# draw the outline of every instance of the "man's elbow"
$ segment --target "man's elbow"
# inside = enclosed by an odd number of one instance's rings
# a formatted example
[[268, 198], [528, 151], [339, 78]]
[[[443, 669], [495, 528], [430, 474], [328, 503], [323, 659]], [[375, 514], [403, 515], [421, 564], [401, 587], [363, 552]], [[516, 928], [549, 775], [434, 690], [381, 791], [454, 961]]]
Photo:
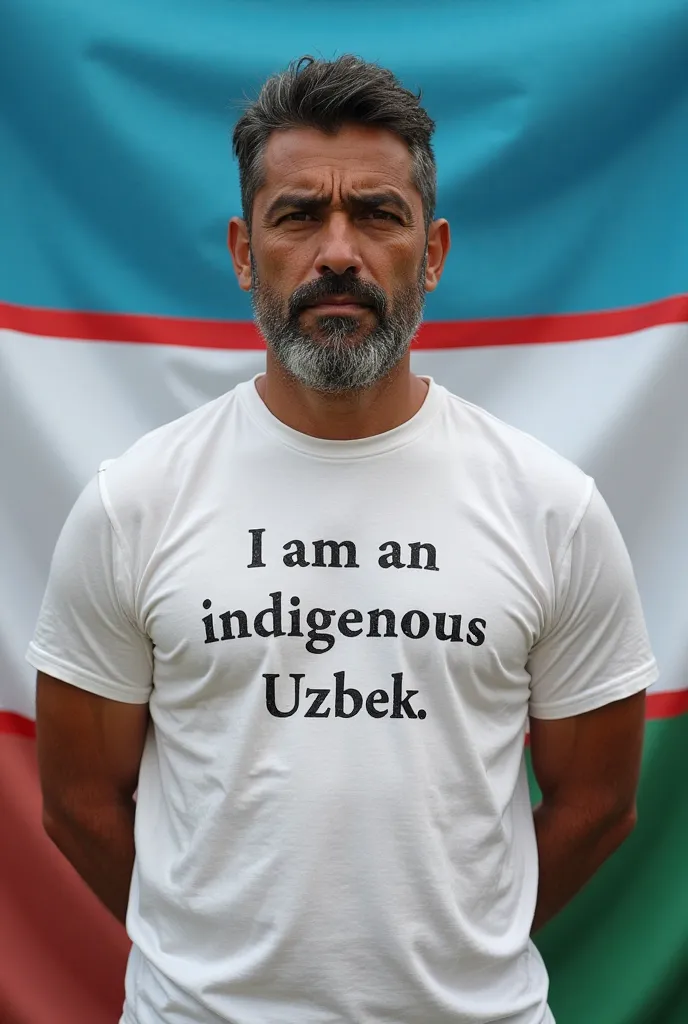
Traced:
[[42, 824], [43, 832], [52, 843], [60, 849], [64, 842], [66, 833], [70, 830], [63, 816], [55, 815], [44, 808], [42, 814]]
[[605, 852], [606, 856], [610, 855], [628, 839], [636, 827], [638, 819], [637, 806], [634, 804], [614, 809], [605, 815], [600, 822], [600, 828], [603, 844], [606, 848]]
[[63, 803], [51, 801], [50, 803], [44, 800], [42, 812], [42, 827], [45, 834], [63, 853], [65, 844], [71, 845], [76, 838], [93, 831], [93, 822], [88, 819], [93, 817], [93, 813], [87, 815], [84, 810], [77, 807], [68, 807]]
[[638, 816], [637, 807], [634, 803], [633, 806], [622, 813], [619, 817], [619, 831], [622, 836], [622, 840], [628, 838], [635, 829], [638, 821]]

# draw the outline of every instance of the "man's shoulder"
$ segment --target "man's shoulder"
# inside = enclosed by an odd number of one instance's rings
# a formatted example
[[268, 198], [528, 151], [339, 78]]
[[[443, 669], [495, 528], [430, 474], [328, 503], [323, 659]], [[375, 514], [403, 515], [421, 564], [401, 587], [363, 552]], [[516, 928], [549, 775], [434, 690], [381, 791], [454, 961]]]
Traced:
[[204, 444], [232, 403], [236, 393], [235, 389], [145, 433], [120, 455], [107, 461], [108, 469], [123, 472], [132, 472], [139, 468], [154, 474], [159, 467], [167, 468], [178, 464], [178, 459], [191, 449]]
[[104, 499], [111, 504], [113, 513], [135, 508], [152, 512], [172, 500], [182, 485], [209, 457], [214, 445], [222, 442], [236, 402], [237, 387], [230, 391], [173, 420], [145, 433], [119, 456], [104, 460], [99, 467], [100, 488]]
[[503, 488], [511, 489], [525, 500], [529, 498], [538, 505], [547, 504], [570, 509], [589, 499], [593, 480], [573, 461], [530, 433], [501, 419], [488, 410], [448, 391], [448, 403], [458, 443], [462, 445], [476, 473], [489, 475]]

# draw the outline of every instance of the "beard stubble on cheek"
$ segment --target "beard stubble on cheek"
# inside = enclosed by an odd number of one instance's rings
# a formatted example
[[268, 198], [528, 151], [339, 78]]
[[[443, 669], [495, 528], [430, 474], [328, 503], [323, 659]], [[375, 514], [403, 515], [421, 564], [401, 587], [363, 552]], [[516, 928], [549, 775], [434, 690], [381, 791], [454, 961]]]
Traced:
[[[427, 256], [425, 256], [416, 283], [398, 288], [389, 300], [381, 288], [369, 282], [362, 282], [353, 275], [326, 275], [295, 290], [286, 302], [270, 285], [260, 281], [252, 259], [252, 302], [256, 322], [272, 352], [288, 374], [310, 389], [332, 393], [370, 387], [388, 374], [406, 353], [421, 322], [425, 296], [424, 281]], [[319, 316], [310, 330], [304, 325], [303, 310], [308, 304], [338, 294], [348, 294], [370, 306], [370, 312], [360, 316]]]

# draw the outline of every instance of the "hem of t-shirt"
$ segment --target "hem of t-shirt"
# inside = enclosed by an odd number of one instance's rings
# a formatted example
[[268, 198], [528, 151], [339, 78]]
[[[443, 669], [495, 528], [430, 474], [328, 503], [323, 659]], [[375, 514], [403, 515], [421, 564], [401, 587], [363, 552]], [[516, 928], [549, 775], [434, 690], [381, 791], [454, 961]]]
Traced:
[[655, 683], [659, 676], [658, 668], [654, 658], [638, 668], [613, 681], [573, 699], [567, 699], [551, 703], [541, 704], [532, 702], [529, 706], [529, 714], [533, 719], [554, 720], [572, 717], [592, 711], [645, 690]]
[[35, 669], [50, 675], [57, 679], [92, 693], [118, 702], [130, 704], [144, 704], [149, 702], [150, 692], [132, 692], [131, 684], [123, 683], [119, 686], [111, 681], [85, 671], [81, 668], [65, 661], [41, 649], [31, 640], [24, 659]]

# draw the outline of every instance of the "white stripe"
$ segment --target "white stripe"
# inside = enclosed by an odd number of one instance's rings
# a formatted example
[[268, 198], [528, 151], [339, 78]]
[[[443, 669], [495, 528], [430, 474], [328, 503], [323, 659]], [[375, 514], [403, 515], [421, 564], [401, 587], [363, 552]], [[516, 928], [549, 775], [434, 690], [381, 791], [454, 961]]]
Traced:
[[[581, 343], [416, 352], [413, 359], [416, 372], [429, 374], [455, 392], [541, 439], [592, 473], [615, 515], [631, 552], [661, 676], [654, 691], [683, 689], [688, 677], [688, 546], [683, 536], [688, 520], [688, 325], [666, 325], [623, 337]], [[213, 351], [163, 346], [95, 343], [39, 338], [0, 329], [0, 406], [4, 436], [0, 514], [0, 549], [3, 553], [0, 580], [0, 707], [33, 717], [33, 672], [23, 659], [39, 608], [53, 544], [74, 499], [104, 458], [116, 456], [145, 432], [200, 405], [260, 371], [265, 361], [262, 352]]]

